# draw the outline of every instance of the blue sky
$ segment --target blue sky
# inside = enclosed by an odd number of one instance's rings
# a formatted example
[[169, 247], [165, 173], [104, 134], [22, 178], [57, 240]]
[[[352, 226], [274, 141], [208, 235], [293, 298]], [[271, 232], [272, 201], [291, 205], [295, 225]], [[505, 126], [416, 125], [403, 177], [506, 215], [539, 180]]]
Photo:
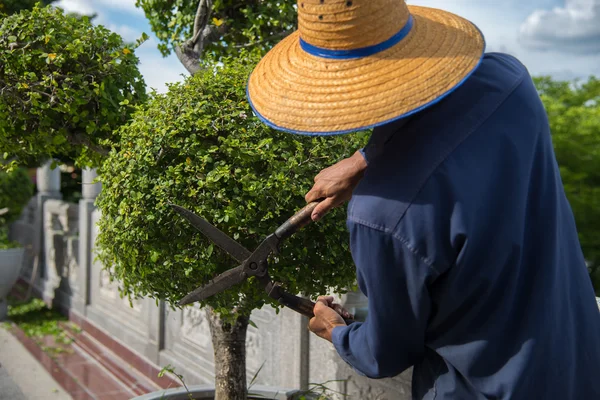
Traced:
[[[586, 78], [591, 75], [600, 76], [600, 0], [408, 0], [408, 4], [440, 8], [460, 15], [474, 22], [485, 34], [489, 51], [501, 51], [515, 55], [525, 64], [533, 75], [551, 75], [558, 79]], [[135, 7], [135, 0], [59, 0], [56, 5], [68, 11], [88, 14], [97, 13], [99, 17], [94, 21], [120, 34], [128, 41], [134, 41], [145, 31], [152, 38], [136, 51], [141, 62], [140, 69], [148, 85], [162, 92], [166, 91], [166, 83], [178, 81], [187, 73], [174, 55], [164, 59], [156, 48], [157, 40], [152, 33], [142, 11]]]

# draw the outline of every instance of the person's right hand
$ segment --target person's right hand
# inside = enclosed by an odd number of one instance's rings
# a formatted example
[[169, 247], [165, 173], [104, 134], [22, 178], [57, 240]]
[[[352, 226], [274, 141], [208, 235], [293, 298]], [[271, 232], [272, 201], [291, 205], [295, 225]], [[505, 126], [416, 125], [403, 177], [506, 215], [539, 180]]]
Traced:
[[317, 221], [333, 208], [342, 204], [351, 198], [352, 192], [362, 177], [367, 166], [367, 164], [363, 156], [358, 151], [352, 156], [342, 160], [335, 164], [321, 171], [314, 179], [315, 183], [312, 188], [305, 196], [306, 202], [310, 202], [325, 198], [320, 204], [316, 206], [311, 216], [313, 221]]
[[313, 311], [314, 317], [309, 320], [309, 329], [318, 336], [331, 342], [333, 329], [338, 326], [347, 326], [343, 318], [352, 318], [352, 315], [350, 314], [338, 304], [333, 303], [333, 296], [320, 296], [315, 304]]

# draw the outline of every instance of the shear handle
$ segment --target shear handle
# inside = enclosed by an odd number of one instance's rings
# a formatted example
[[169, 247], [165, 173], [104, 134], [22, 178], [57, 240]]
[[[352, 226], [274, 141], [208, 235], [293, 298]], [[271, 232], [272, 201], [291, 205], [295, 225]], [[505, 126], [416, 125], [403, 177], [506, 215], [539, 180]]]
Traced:
[[[278, 300], [281, 304], [309, 318], [309, 319], [314, 317], [313, 308], [314, 310], [315, 303], [308, 299], [303, 298], [293, 295], [282, 290], [281, 289], [279, 294], [282, 296]], [[349, 325], [355, 321], [353, 319], [349, 319], [343, 318], [346, 324]]]
[[284, 240], [288, 238], [303, 227], [310, 223], [312, 221], [311, 216], [313, 211], [320, 201], [316, 201], [310, 203], [303, 208], [295, 214], [279, 227], [275, 232], [275, 234], [279, 240]]

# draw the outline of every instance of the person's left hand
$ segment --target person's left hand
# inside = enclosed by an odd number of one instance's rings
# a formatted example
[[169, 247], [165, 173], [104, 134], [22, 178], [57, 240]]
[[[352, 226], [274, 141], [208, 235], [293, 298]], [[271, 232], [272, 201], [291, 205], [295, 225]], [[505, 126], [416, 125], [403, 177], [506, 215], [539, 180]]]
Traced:
[[317, 301], [313, 310], [315, 316], [309, 321], [309, 329], [318, 336], [331, 342], [333, 329], [338, 326], [347, 326], [342, 316], [343, 314], [344, 318], [351, 318], [352, 316], [338, 304], [333, 304], [333, 297], [329, 296], [320, 296]]
[[333, 165], [322, 170], [314, 179], [315, 183], [309, 192], [304, 196], [307, 203], [320, 199], [324, 199], [314, 209], [311, 216], [312, 220], [316, 222], [320, 219], [333, 208], [342, 205], [351, 198], [354, 189], [362, 178], [367, 166], [366, 160], [358, 150], [352, 157], [344, 159]]

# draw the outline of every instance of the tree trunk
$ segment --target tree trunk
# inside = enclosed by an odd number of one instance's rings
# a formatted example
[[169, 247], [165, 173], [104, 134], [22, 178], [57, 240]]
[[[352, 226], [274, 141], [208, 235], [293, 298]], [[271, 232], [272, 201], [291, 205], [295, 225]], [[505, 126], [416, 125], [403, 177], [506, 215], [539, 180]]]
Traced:
[[215, 400], [246, 400], [248, 395], [246, 373], [246, 335], [249, 319], [249, 317], [239, 315], [234, 324], [225, 323], [215, 314], [211, 308], [208, 308], [206, 312], [210, 327], [214, 352], [215, 368]]
[[200, 65], [200, 55], [193, 50], [188, 47], [184, 46], [177, 46], [175, 49], [175, 53], [182, 64], [191, 75], [194, 75], [201, 70]]

